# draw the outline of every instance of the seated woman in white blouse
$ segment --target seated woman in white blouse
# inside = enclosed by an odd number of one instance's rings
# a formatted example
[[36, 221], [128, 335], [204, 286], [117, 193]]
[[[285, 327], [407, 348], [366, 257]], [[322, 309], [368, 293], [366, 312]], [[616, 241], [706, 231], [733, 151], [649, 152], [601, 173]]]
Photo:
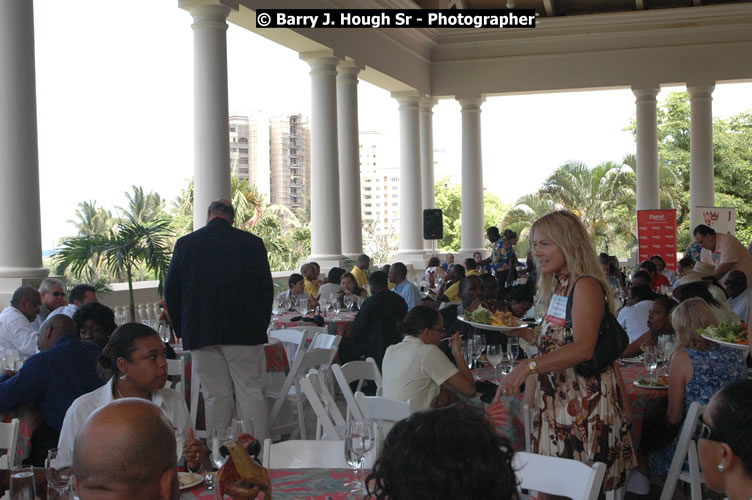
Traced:
[[456, 362], [456, 367], [438, 347], [444, 332], [443, 319], [437, 310], [424, 306], [415, 306], [398, 326], [405, 336], [403, 341], [387, 348], [382, 364], [383, 390], [384, 397], [404, 401], [412, 400], [416, 409], [429, 409], [440, 392], [440, 386], [445, 383], [458, 392], [469, 397], [475, 396], [476, 390], [474, 380], [462, 353], [461, 338], [457, 334], [450, 340], [453, 356]]
[[173, 426], [180, 429], [185, 439], [183, 453], [187, 467], [197, 470], [208, 456], [208, 449], [201, 441], [194, 439], [190, 416], [186, 404], [184, 396], [169, 388], [164, 388], [167, 378], [167, 363], [164, 352], [164, 344], [156, 331], [145, 325], [137, 323], [127, 323], [117, 328], [114, 332], [105, 348], [100, 355], [99, 362], [104, 368], [113, 370], [114, 376], [102, 387], [76, 399], [66, 413], [60, 435], [58, 447], [73, 450], [75, 438], [87, 417], [97, 409], [106, 405], [114, 400], [127, 397], [147, 398], [160, 407]]

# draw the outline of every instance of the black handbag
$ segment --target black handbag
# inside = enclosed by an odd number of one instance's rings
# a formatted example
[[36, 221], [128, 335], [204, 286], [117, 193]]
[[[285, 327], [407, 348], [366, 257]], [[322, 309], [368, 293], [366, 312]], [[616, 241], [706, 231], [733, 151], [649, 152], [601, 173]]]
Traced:
[[[604, 300], [605, 314], [599, 329], [599, 334], [592, 358], [575, 366], [575, 372], [579, 375], [585, 377], [596, 377], [614, 363], [621, 355], [629, 344], [629, 337], [610, 310], [607, 301]], [[571, 330], [572, 326], [571, 313], [574, 291], [577, 282], [575, 282], [569, 293], [566, 309], [565, 325], [566, 331], [566, 344], [573, 341]]]

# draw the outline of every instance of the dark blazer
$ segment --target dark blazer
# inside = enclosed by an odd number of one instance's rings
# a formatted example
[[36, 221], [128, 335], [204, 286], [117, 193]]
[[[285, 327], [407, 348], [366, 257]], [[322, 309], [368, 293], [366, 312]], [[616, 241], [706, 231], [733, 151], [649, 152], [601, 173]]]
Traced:
[[165, 300], [172, 324], [178, 335], [182, 337], [184, 349], [194, 349], [211, 345], [257, 345], [267, 342], [267, 329], [270, 321], [273, 296], [273, 284], [266, 250], [262, 240], [251, 233], [234, 228], [225, 219], [215, 218], [204, 227], [179, 239], [176, 243], [172, 260], [167, 274], [165, 286]]
[[387, 346], [401, 342], [402, 338], [397, 329], [397, 322], [403, 320], [407, 313], [407, 304], [401, 296], [387, 289], [383, 289], [374, 293], [364, 301], [353, 323], [351, 334], [343, 338], [340, 344], [338, 355], [341, 364], [354, 360], [358, 360], [373, 356], [380, 369]]

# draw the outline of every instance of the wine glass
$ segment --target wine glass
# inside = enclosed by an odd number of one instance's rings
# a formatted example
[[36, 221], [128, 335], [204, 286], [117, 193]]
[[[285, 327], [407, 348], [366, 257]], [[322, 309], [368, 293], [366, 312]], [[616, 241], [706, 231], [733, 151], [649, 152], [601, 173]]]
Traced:
[[174, 427], [176, 442], [177, 461], [179, 462], [183, 454], [184, 442], [184, 438], [182, 430], [178, 427]]
[[231, 428], [221, 429], [214, 428], [212, 431], [211, 452], [210, 456], [212, 464], [219, 470], [226, 461], [228, 457], [221, 455], [220, 449], [225, 442], [232, 439]]
[[464, 357], [469, 369], [472, 369], [473, 365], [473, 354], [472, 356], [473, 348], [473, 337], [468, 336], [467, 340], [462, 340], [462, 350]]
[[277, 320], [279, 316], [283, 311], [283, 306], [284, 300], [280, 300], [278, 301], [274, 301], [272, 311], [274, 321], [275, 320]]
[[486, 348], [486, 357], [489, 362], [494, 368], [494, 376], [496, 376], [498, 367], [504, 358], [504, 352], [502, 344], [489, 344]]
[[67, 498], [72, 491], [72, 454], [70, 449], [66, 448], [51, 448], [48, 453], [45, 463], [45, 469], [48, 486], [48, 491], [56, 493], [55, 498]]
[[674, 340], [673, 336], [667, 335], [663, 347], [664, 355], [666, 362], [663, 369], [667, 377], [668, 376], [670, 368], [671, 359], [673, 354], [676, 350], [676, 344]]
[[644, 367], [648, 370], [650, 374], [650, 378], [651, 382], [655, 382], [655, 371], [658, 365], [658, 360], [656, 346], [646, 345], [644, 349], [643, 357]]
[[474, 361], [476, 366], [479, 366], [479, 360], [486, 346], [485, 339], [482, 333], [476, 332], [473, 337], [472, 352]]
[[340, 300], [339, 299], [335, 299], [333, 303], [333, 309], [335, 313], [335, 318], [338, 318], [339, 312], [340, 314], [342, 304]]
[[508, 355], [510, 362], [516, 361], [519, 355], [519, 342], [518, 338], [514, 337], [507, 337], [507, 347]]
[[351, 310], [353, 303], [353, 298], [351, 295], [347, 294], [343, 296], [343, 302], [346, 310], [349, 311]]
[[289, 309], [292, 311], [296, 311], [298, 306], [299, 299], [298, 296], [291, 293], [289, 296], [289, 301], [290, 305]]
[[361, 479], [363, 465], [366, 455], [374, 447], [374, 436], [372, 423], [368, 420], [361, 420], [350, 415], [346, 425], [344, 451], [346, 461], [355, 472], [353, 482], [348, 484], [352, 486], [351, 493], [361, 496], [367, 494]]
[[168, 326], [165, 321], [160, 321], [159, 324], [159, 330], [158, 330], [160, 337], [164, 343], [169, 343], [171, 339], [171, 335], [170, 330]]

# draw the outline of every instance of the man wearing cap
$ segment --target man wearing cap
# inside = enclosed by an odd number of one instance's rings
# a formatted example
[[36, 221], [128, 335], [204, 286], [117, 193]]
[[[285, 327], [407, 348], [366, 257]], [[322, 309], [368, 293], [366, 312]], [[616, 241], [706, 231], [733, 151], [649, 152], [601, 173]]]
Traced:
[[736, 270], [742, 271], [746, 275], [747, 283], [752, 283], [752, 256], [747, 250], [733, 235], [727, 234], [717, 233], [711, 228], [703, 224], [696, 226], [693, 232], [696, 241], [704, 248], [720, 255], [719, 262], [716, 264], [704, 254], [701, 261], [715, 266], [713, 276], [720, 281], [723, 282], [729, 271]]
[[715, 269], [712, 265], [702, 262], [696, 262], [691, 271], [685, 273], [679, 281], [677, 286], [673, 288], [675, 292], [677, 290], [681, 287], [697, 281], [703, 281], [707, 283], [708, 289], [714, 299], [722, 303], [727, 301], [727, 294], [721, 287], [716, 284], [713, 273]]

